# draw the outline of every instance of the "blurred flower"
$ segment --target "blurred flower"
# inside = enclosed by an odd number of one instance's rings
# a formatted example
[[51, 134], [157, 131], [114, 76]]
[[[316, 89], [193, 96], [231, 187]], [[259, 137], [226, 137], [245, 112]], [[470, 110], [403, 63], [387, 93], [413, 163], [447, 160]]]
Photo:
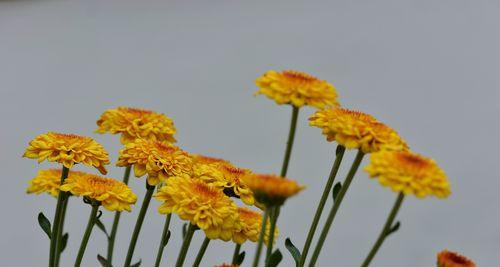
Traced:
[[131, 205], [135, 203], [137, 199], [137, 197], [127, 185], [122, 182], [112, 179], [90, 174], [84, 174], [80, 175], [71, 175], [66, 179], [64, 184], [60, 188], [61, 191], [69, 192], [75, 196], [81, 196], [88, 200], [98, 201], [105, 208], [110, 211], [131, 211]]
[[430, 195], [436, 196], [439, 198], [446, 198], [450, 193], [450, 186], [445, 173], [437, 164], [434, 160], [422, 156], [411, 152], [403, 151], [382, 151], [371, 154], [369, 165], [364, 169], [372, 177], [376, 177], [382, 185], [390, 187], [394, 192], [401, 192], [407, 195], [413, 194], [420, 198]]
[[253, 173], [245, 175], [242, 179], [249, 188], [253, 191], [255, 199], [269, 207], [269, 206], [282, 205], [286, 199], [290, 197], [295, 195], [305, 187], [300, 185], [296, 182], [276, 175], [264, 174], [255, 174]]
[[[57, 198], [59, 191], [60, 184], [62, 173], [62, 169], [47, 169], [45, 170], [39, 170], [36, 176], [29, 182], [29, 186], [27, 189], [28, 194], [34, 193], [36, 194], [47, 193]], [[79, 176], [90, 175], [83, 172], [75, 171], [70, 171], [69, 176]]]
[[274, 101], [278, 104], [290, 104], [296, 107], [300, 107], [307, 105], [322, 109], [326, 107], [338, 105], [337, 98], [337, 94], [334, 86], [325, 81], [317, 79], [317, 78], [303, 72], [288, 70], [281, 72], [277, 72], [272, 70], [267, 72], [256, 80], [256, 85], [261, 89], [255, 94], [263, 94]]
[[328, 141], [335, 141], [342, 145], [348, 149], [361, 149], [363, 153], [371, 153], [383, 150], [407, 150], [408, 146], [402, 138], [393, 129], [378, 121], [371, 115], [356, 111], [340, 108], [334, 108], [316, 112], [309, 120], [311, 125], [320, 128]]
[[[233, 241], [238, 244], [242, 244], [248, 240], [254, 242], [258, 241], [262, 225], [262, 221], [263, 217], [261, 213], [253, 211], [247, 208], [241, 207], [238, 208], [239, 218], [239, 223], [241, 228], [236, 230], [233, 234]], [[266, 223], [266, 232], [264, 236], [264, 244], [268, 244], [270, 227], [270, 223], [269, 219]], [[274, 240], [276, 240], [278, 235], [278, 228], [275, 228]]]
[[39, 163], [45, 160], [52, 162], [57, 162], [62, 164], [67, 168], [71, 168], [75, 164], [82, 163], [88, 166], [92, 166], [98, 169], [102, 174], [106, 174], [107, 172], [104, 166], [105, 165], [110, 163], [108, 156], [108, 154], [102, 146], [91, 138], [77, 135], [49, 132], [49, 133], [38, 135], [35, 139], [31, 141], [23, 156], [32, 159], [38, 159]]
[[437, 258], [437, 263], [438, 267], [476, 267], [476, 264], [471, 260], [466, 257], [454, 252], [450, 252], [450, 251], [445, 250], [438, 253]]
[[136, 177], [140, 177], [146, 174], [149, 174], [147, 180], [149, 185], [154, 186], [172, 176], [190, 176], [192, 172], [192, 161], [188, 153], [175, 146], [163, 142], [141, 139], [137, 139], [133, 142], [127, 143], [120, 153], [117, 165], [121, 167], [133, 165], [134, 167], [134, 173]]
[[106, 110], [97, 122], [98, 128], [95, 132], [100, 133], [122, 134], [120, 140], [123, 145], [133, 141], [137, 138], [141, 138], [149, 140], [162, 141], [173, 143], [176, 141], [174, 137], [176, 130], [172, 120], [163, 114], [157, 113], [152, 111], [140, 109], [124, 107], [117, 107], [119, 108]]
[[176, 177], [171, 177], [168, 181], [165, 186], [161, 187], [155, 195], [155, 198], [162, 203], [159, 208], [159, 212], [163, 214], [176, 213], [182, 220], [186, 220], [197, 226], [204, 231], [207, 237], [211, 239], [220, 239], [226, 241], [231, 239], [234, 231], [240, 227], [237, 222], [238, 216], [237, 205], [219, 189], [213, 186], [208, 185], [201, 180], [196, 178]]

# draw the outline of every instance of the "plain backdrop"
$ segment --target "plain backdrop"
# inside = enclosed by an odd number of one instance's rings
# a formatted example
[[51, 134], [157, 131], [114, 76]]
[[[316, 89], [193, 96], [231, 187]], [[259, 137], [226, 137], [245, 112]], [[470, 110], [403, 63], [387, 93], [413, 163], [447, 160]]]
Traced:
[[[48, 258], [48, 240], [37, 224], [36, 217], [41, 210], [52, 220], [55, 200], [48, 195], [34, 196], [25, 194], [27, 183], [39, 169], [57, 166], [21, 158], [27, 143], [38, 134], [54, 131], [92, 136], [106, 147], [112, 158], [109, 175], [120, 180], [124, 169], [114, 166], [120, 146], [117, 136], [95, 134], [95, 122], [104, 110], [121, 106], [145, 108], [168, 114], [175, 122], [179, 144], [186, 151], [225, 158], [240, 166], [266, 173], [278, 173], [281, 165], [291, 111], [290, 106], [279, 106], [262, 96], [254, 97], [256, 77], [268, 70], [297, 69], [334, 83], [344, 106], [370, 113], [399, 131], [415, 151], [435, 158], [446, 171], [452, 184], [453, 195], [447, 200], [407, 198], [398, 217], [402, 224], [399, 232], [387, 239], [372, 265], [378, 267], [401, 266], [434, 266], [436, 252], [446, 248], [468, 255], [482, 267], [497, 266], [500, 247], [500, 233], [498, 156], [500, 127], [499, 120], [500, 4], [495, 1], [472, 0], [292, 1], [95, 1], [2, 0], [0, 4], [0, 149], [1, 174], [0, 185], [0, 251], [2, 266], [45, 266]], [[396, 195], [360, 172], [347, 195], [325, 245], [318, 266], [358, 267], [379, 232]], [[315, 110], [303, 107], [300, 112], [297, 134], [288, 176], [308, 186], [306, 191], [286, 203], [279, 221], [280, 234], [278, 244], [284, 256], [283, 266], [293, 266], [292, 258], [283, 246], [288, 235], [300, 249], [333, 160], [335, 145], [327, 142], [318, 129], [308, 126], [307, 119]], [[142, 259], [143, 266], [152, 266], [164, 218], [156, 212], [159, 203], [153, 200], [141, 233], [134, 259]], [[71, 199], [66, 226], [70, 232], [69, 247], [63, 256], [62, 266], [72, 266], [90, 209], [78, 199]], [[134, 179], [130, 183], [140, 200], [132, 213], [122, 216], [115, 256], [115, 266], [121, 266], [144, 191], [144, 179]], [[210, 266], [230, 260], [233, 244], [216, 241], [210, 244], [203, 265]], [[165, 252], [162, 266], [173, 266], [180, 246], [181, 221], [174, 215], [171, 240]], [[96, 253], [105, 254], [106, 239], [100, 231], [94, 230], [84, 260], [83, 266], [97, 266]], [[204, 235], [197, 233], [187, 261], [190, 265]], [[355, 152], [349, 152], [339, 175], [342, 180]], [[242, 248], [249, 254], [243, 266], [250, 264], [255, 247], [249, 243]], [[105, 210], [102, 219], [109, 226], [113, 215]], [[78, 170], [97, 171], [79, 165]]]

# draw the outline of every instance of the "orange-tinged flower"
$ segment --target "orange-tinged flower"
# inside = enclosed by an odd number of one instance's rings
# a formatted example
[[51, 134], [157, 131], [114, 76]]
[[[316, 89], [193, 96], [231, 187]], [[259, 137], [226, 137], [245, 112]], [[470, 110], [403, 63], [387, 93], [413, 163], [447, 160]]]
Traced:
[[342, 108], [334, 108], [316, 112], [309, 120], [311, 125], [320, 128], [328, 141], [335, 141], [342, 145], [348, 149], [360, 149], [365, 153], [371, 153], [383, 150], [408, 150], [408, 146], [404, 140], [398, 135], [396, 131], [376, 119], [371, 115], [357, 111], [350, 110]]
[[[62, 173], [62, 169], [47, 169], [45, 170], [39, 170], [36, 176], [29, 182], [29, 186], [27, 189], [27, 193], [30, 194], [34, 193], [35, 194], [47, 193], [57, 198], [59, 191]], [[72, 177], [75, 176], [84, 176], [89, 174], [83, 172], [75, 171], [70, 171], [68, 175]]]
[[122, 107], [117, 107], [119, 108], [106, 110], [97, 122], [98, 128], [95, 132], [102, 133], [121, 134], [121, 141], [123, 145], [133, 141], [138, 138], [157, 141], [163, 141], [173, 143], [176, 141], [174, 137], [176, 130], [172, 120], [164, 114], [157, 113], [152, 111], [134, 108]]
[[281, 72], [277, 72], [272, 70], [267, 72], [256, 80], [256, 85], [261, 89], [255, 94], [263, 94], [274, 101], [278, 104], [290, 104], [296, 107], [301, 107], [306, 105], [322, 109], [329, 106], [338, 106], [337, 95], [334, 86], [327, 82], [319, 79], [303, 72], [288, 70]]
[[[258, 241], [262, 225], [262, 221], [263, 217], [261, 213], [253, 211], [247, 208], [243, 207], [239, 207], [238, 210], [239, 216], [239, 220], [240, 228], [236, 230], [233, 234], [233, 241], [238, 244], [242, 244], [248, 240], [254, 242]], [[270, 223], [269, 218], [266, 223], [266, 231], [264, 235], [264, 244], [268, 244], [269, 239]], [[278, 235], [278, 227], [275, 228], [274, 240], [276, 240]]]
[[413, 194], [420, 198], [433, 195], [439, 198], [446, 198], [450, 193], [450, 186], [446, 174], [437, 164], [434, 160], [422, 156], [408, 151], [382, 151], [371, 154], [369, 165], [364, 169], [372, 177], [376, 177], [382, 185], [390, 187], [394, 192], [401, 192], [405, 194]]
[[286, 199], [297, 194], [306, 187], [300, 185], [296, 182], [276, 175], [266, 174], [256, 174], [252, 173], [246, 175], [241, 178], [247, 186], [253, 191], [255, 199], [260, 202], [268, 206], [282, 205]]
[[172, 176], [190, 176], [192, 173], [192, 160], [188, 153], [173, 145], [162, 142], [142, 139], [136, 139], [136, 140], [125, 145], [125, 148], [121, 150], [117, 164], [117, 166], [134, 166], [134, 173], [137, 178], [148, 174], [148, 184], [154, 186]]
[[61, 191], [69, 192], [75, 196], [81, 196], [89, 200], [98, 201], [105, 208], [110, 211], [131, 211], [131, 205], [135, 203], [137, 199], [137, 197], [127, 185], [122, 182], [112, 179], [90, 174], [86, 174], [82, 175], [71, 175], [66, 179], [64, 183], [60, 188]]
[[438, 253], [437, 258], [437, 263], [438, 267], [476, 267], [476, 264], [471, 260], [466, 257], [459, 254], [455, 252], [447, 251], [449, 250], [445, 250]]
[[165, 185], [161, 187], [155, 195], [155, 198], [162, 203], [159, 208], [159, 212], [162, 214], [177, 213], [182, 220], [189, 221], [203, 230], [208, 238], [213, 239], [220, 239], [228, 242], [232, 237], [233, 233], [239, 226], [237, 222], [238, 216], [237, 208], [236, 204], [217, 187], [211, 186], [196, 178], [176, 177], [171, 177]]
[[108, 154], [102, 146], [91, 138], [77, 135], [49, 132], [49, 133], [38, 135], [35, 139], [31, 141], [23, 156], [32, 159], [38, 159], [39, 163], [45, 160], [52, 162], [59, 162], [67, 168], [72, 168], [74, 164], [81, 163], [88, 166], [92, 166], [98, 169], [102, 174], [106, 174], [107, 172], [104, 166], [110, 163]]

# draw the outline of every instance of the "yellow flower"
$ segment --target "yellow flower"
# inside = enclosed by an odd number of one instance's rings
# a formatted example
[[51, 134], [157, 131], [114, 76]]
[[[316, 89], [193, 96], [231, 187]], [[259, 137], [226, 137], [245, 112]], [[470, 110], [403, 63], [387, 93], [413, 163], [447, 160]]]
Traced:
[[408, 150], [408, 146], [404, 140], [391, 128], [380, 122], [372, 116], [361, 112], [340, 108], [335, 108], [316, 112], [309, 120], [311, 125], [320, 128], [328, 141], [335, 141], [342, 145], [348, 149], [360, 149], [365, 153], [371, 153], [383, 150]]
[[226, 160], [217, 158], [209, 157], [202, 155], [195, 154], [191, 156], [193, 164], [193, 177], [199, 178], [203, 180], [208, 183], [213, 183], [222, 180], [220, 172], [216, 169], [221, 165], [233, 166], [230, 162]]
[[306, 187], [300, 185], [296, 182], [276, 175], [264, 174], [255, 174], [251, 174], [245, 175], [242, 179], [247, 186], [253, 191], [255, 199], [259, 202], [263, 203], [267, 206], [282, 205], [286, 199], [297, 194], [299, 192]]
[[[39, 170], [36, 176], [29, 182], [29, 186], [27, 189], [27, 193], [30, 194], [34, 193], [36, 194], [47, 193], [55, 197], [57, 197], [59, 193], [59, 190], [62, 173], [62, 169], [47, 169], [45, 170]], [[88, 175], [87, 173], [76, 171], [70, 171], [68, 176], [81, 176]]]
[[235, 228], [239, 227], [237, 222], [238, 216], [237, 207], [235, 203], [220, 190], [213, 186], [208, 185], [201, 180], [196, 178], [176, 177], [171, 177], [168, 181], [165, 186], [161, 187], [155, 195], [155, 198], [162, 203], [159, 208], [159, 212], [162, 214], [177, 213], [182, 220], [186, 220], [197, 226], [204, 231], [207, 237], [211, 239], [220, 239], [226, 241], [231, 239]]
[[[243, 207], [238, 207], [240, 229], [236, 229], [236, 230], [233, 234], [233, 241], [238, 244], [242, 244], [248, 240], [254, 242], [258, 241], [262, 225], [262, 214]], [[270, 227], [270, 223], [269, 218], [266, 223], [266, 231], [264, 236], [264, 240], [265, 244], [268, 244]], [[278, 227], [275, 228], [274, 240], [276, 240], [278, 235]]]
[[84, 175], [71, 175], [66, 179], [64, 184], [60, 188], [61, 191], [69, 192], [73, 195], [77, 196], [81, 196], [89, 200], [98, 201], [105, 208], [110, 211], [131, 211], [131, 205], [135, 203], [137, 199], [137, 197], [127, 185], [122, 182], [112, 179], [90, 174], [86, 174]]
[[296, 107], [300, 107], [307, 105], [322, 109], [326, 107], [338, 105], [337, 98], [337, 94], [334, 86], [325, 81], [316, 78], [306, 73], [296, 71], [286, 70], [282, 72], [277, 72], [272, 70], [267, 72], [256, 80], [256, 85], [261, 89], [255, 94], [263, 94], [274, 101], [278, 104], [290, 104]]
[[163, 114], [160, 114], [152, 111], [140, 109], [124, 107], [117, 107], [119, 108], [106, 110], [97, 122], [98, 128], [95, 132], [102, 133], [121, 134], [121, 141], [123, 145], [133, 141], [137, 138], [141, 138], [149, 140], [162, 141], [173, 143], [176, 141], [174, 137], [176, 130], [172, 120]]
[[452, 252], [445, 250], [438, 253], [437, 258], [437, 263], [438, 267], [476, 267], [476, 264], [471, 260], [466, 257], [459, 254], [455, 252]]
[[371, 154], [369, 165], [364, 169], [372, 177], [376, 177], [382, 185], [390, 187], [394, 192], [401, 192], [405, 194], [413, 194], [420, 198], [430, 195], [433, 195], [439, 198], [446, 198], [450, 193], [450, 186], [445, 173], [433, 160], [411, 152], [403, 151], [382, 151]]
[[23, 156], [32, 159], [38, 159], [39, 163], [45, 160], [52, 162], [57, 162], [62, 164], [67, 168], [71, 168], [74, 164], [81, 163], [88, 166], [92, 166], [98, 169], [102, 174], [106, 174], [107, 172], [104, 166], [105, 165], [110, 163], [108, 156], [108, 154], [102, 146], [91, 138], [87, 137], [70, 134], [64, 134], [52, 132], [48, 132], [50, 133], [38, 135], [35, 139], [31, 141]]
[[192, 161], [188, 153], [175, 146], [163, 142], [141, 139], [136, 139], [136, 140], [125, 145], [125, 148], [121, 150], [117, 164], [117, 166], [123, 167], [133, 165], [134, 167], [134, 173], [136, 177], [140, 177], [146, 174], [149, 174], [147, 180], [149, 185], [154, 186], [172, 176], [190, 176], [192, 172]]

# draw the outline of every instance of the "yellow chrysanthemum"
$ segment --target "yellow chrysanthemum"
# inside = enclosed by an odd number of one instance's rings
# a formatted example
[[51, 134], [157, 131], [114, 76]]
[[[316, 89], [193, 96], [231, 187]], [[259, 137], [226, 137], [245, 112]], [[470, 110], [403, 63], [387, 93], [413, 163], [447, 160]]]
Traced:
[[287, 70], [281, 72], [277, 72], [272, 70], [267, 72], [256, 80], [256, 85], [261, 89], [255, 94], [263, 94], [274, 101], [278, 104], [290, 104], [296, 107], [301, 107], [305, 105], [312, 106], [321, 109], [331, 106], [338, 106], [337, 95], [334, 86], [327, 82], [319, 79], [303, 72]]
[[136, 177], [140, 177], [148, 173], [147, 184], [154, 186], [172, 176], [190, 176], [192, 172], [192, 160], [188, 153], [175, 146], [163, 142], [141, 139], [136, 139], [136, 140], [125, 145], [125, 149], [121, 149], [117, 165], [123, 167], [133, 165], [134, 167], [134, 173]]
[[137, 197], [127, 185], [122, 182], [112, 179], [90, 174], [83, 175], [71, 175], [66, 179], [64, 184], [60, 188], [61, 191], [69, 192], [75, 196], [81, 196], [89, 200], [98, 201], [105, 209], [112, 211], [131, 211], [131, 205], [135, 203], [137, 199]]
[[152, 111], [140, 109], [124, 107], [118, 107], [118, 108], [105, 111], [97, 122], [98, 128], [95, 132], [102, 133], [121, 134], [121, 141], [123, 145], [133, 141], [138, 138], [157, 141], [163, 141], [173, 143], [176, 141], [174, 137], [176, 130], [172, 120], [163, 114], [157, 113]]
[[320, 128], [328, 141], [335, 141], [349, 149], [360, 149], [365, 153], [371, 153], [383, 150], [408, 150], [408, 146], [404, 140], [398, 135], [396, 131], [380, 122], [372, 116], [361, 112], [340, 108], [334, 108], [316, 112], [309, 120], [311, 125]]
[[[34, 193], [35, 194], [47, 193], [55, 197], [57, 197], [59, 193], [59, 190], [62, 173], [62, 169], [47, 169], [45, 170], [39, 170], [36, 176], [29, 182], [29, 186], [27, 189], [27, 193], [30, 194]], [[68, 175], [72, 177], [75, 176], [79, 176], [90, 175], [83, 172], [75, 171], [70, 171]]]
[[52, 132], [48, 132], [50, 133], [38, 135], [35, 139], [31, 141], [23, 156], [32, 159], [38, 159], [39, 163], [45, 160], [52, 162], [57, 162], [63, 164], [65, 167], [70, 168], [75, 164], [82, 163], [86, 165], [96, 167], [102, 174], [106, 174], [107, 172], [104, 166], [110, 163], [108, 154], [102, 146], [91, 138], [87, 137], [70, 134], [64, 134]]
[[401, 192], [405, 194], [413, 194], [420, 198], [430, 195], [433, 195], [439, 198], [446, 198], [450, 193], [450, 186], [445, 173], [433, 160], [411, 152], [403, 151], [381, 151], [376, 153], [371, 154], [369, 166], [365, 167], [365, 171], [369, 173], [371, 177], [376, 177], [382, 185], [390, 187], [394, 192]]
[[176, 177], [171, 177], [168, 181], [165, 186], [161, 187], [154, 197], [162, 203], [159, 208], [159, 212], [163, 214], [176, 213], [181, 219], [189, 221], [203, 230], [208, 238], [213, 239], [220, 239], [226, 241], [230, 240], [235, 229], [239, 227], [237, 222], [238, 216], [237, 208], [236, 204], [217, 187], [211, 186], [196, 178]]
[[[262, 214], [243, 207], [238, 207], [240, 229], [237, 229], [233, 234], [233, 241], [238, 244], [242, 244], [248, 240], [254, 242], [258, 241], [262, 225]], [[267, 219], [266, 226], [266, 231], [264, 235], [264, 240], [265, 244], [268, 244], [269, 238], [270, 225], [270, 221]], [[277, 226], [275, 229], [274, 240], [276, 240], [279, 232]]]
[[259, 202], [263, 203], [267, 206], [282, 205], [287, 198], [295, 195], [306, 187], [300, 185], [296, 182], [276, 175], [264, 174], [256, 174], [252, 173], [242, 177], [243, 182], [253, 191], [255, 199]]
[[466, 257], [459, 254], [455, 252], [445, 250], [437, 254], [437, 263], [438, 267], [476, 267], [476, 264], [471, 260]]
[[217, 168], [221, 165], [233, 166], [229, 161], [223, 159], [215, 158], [197, 154], [191, 155], [193, 164], [193, 177], [201, 178], [205, 180], [206, 182], [211, 183], [217, 181], [220, 175]]

